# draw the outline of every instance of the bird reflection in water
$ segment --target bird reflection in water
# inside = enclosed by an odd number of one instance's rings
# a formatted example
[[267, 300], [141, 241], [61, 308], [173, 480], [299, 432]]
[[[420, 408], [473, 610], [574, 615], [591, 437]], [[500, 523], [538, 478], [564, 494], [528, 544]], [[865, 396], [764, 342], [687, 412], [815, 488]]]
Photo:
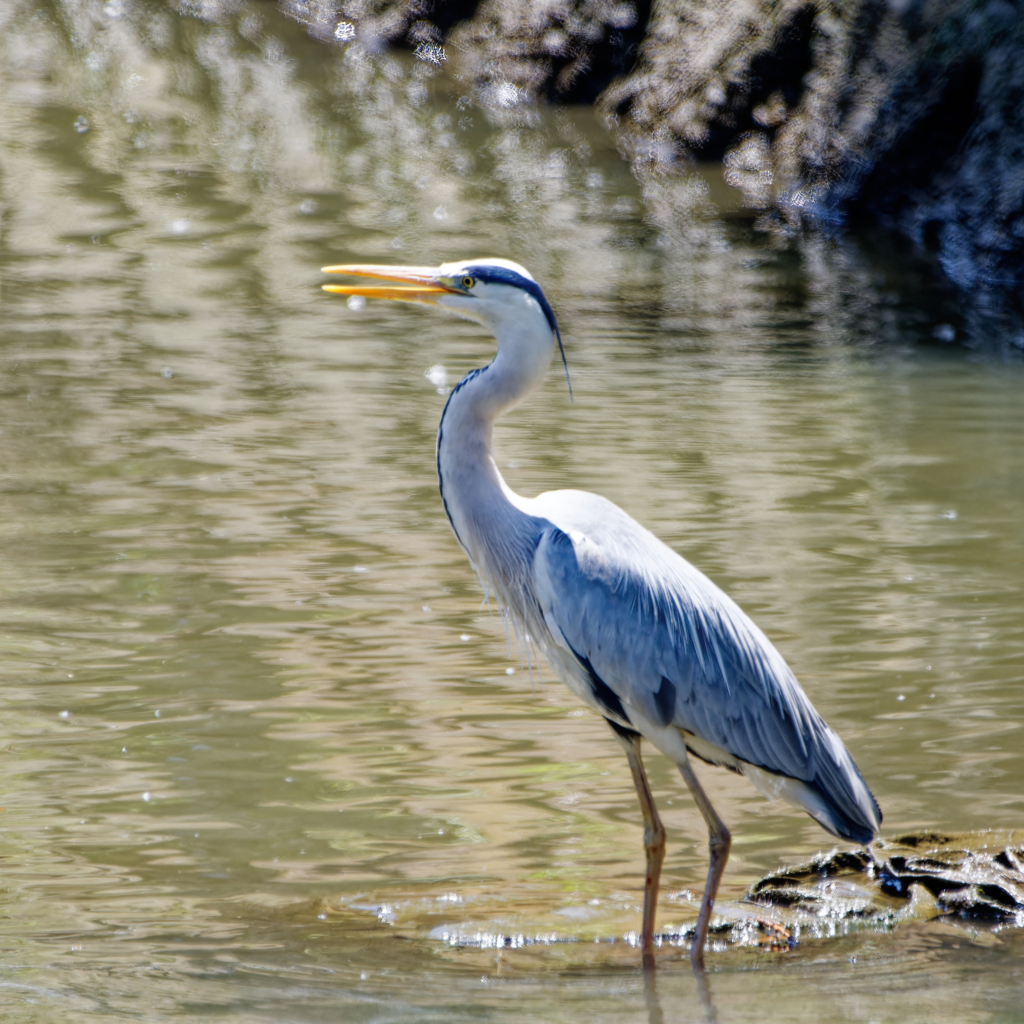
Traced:
[[[490, 364], [472, 371], [451, 391], [439, 425], [436, 458], [443, 507], [456, 538], [519, 640], [536, 644], [557, 676], [608, 724], [627, 757], [643, 816], [646, 869], [641, 947], [645, 963], [652, 959], [657, 898], [666, 837], [641, 760], [641, 742], [645, 739], [676, 763], [708, 828], [710, 865], [691, 950], [691, 964], [701, 969], [712, 909], [732, 840], [693, 770], [690, 755], [746, 776], [763, 792], [800, 806], [833, 835], [865, 845], [877, 835], [882, 814], [846, 747], [815, 710], [781, 655], [745, 613], [703, 574], [604, 497], [577, 490], [556, 490], [527, 499], [509, 489], [491, 455], [492, 424], [539, 387], [557, 350], [566, 362], [555, 314], [539, 286], [523, 267], [504, 259], [477, 259], [431, 267], [348, 265], [325, 267], [324, 272], [388, 281], [386, 285], [324, 285], [326, 291], [350, 297], [379, 298], [437, 306], [484, 325], [497, 340], [497, 354]], [[649, 1006], [656, 1007], [654, 972], [648, 970]]]
[[[658, 992], [658, 978], [655, 960], [652, 953], [646, 952], [642, 958], [645, 1003], [648, 1015], [648, 1024], [665, 1024], [665, 1018]], [[717, 1024], [717, 1018], [711, 992], [710, 983], [707, 973], [699, 967], [695, 967], [693, 973], [697, 994], [702, 1009], [705, 1024]]]

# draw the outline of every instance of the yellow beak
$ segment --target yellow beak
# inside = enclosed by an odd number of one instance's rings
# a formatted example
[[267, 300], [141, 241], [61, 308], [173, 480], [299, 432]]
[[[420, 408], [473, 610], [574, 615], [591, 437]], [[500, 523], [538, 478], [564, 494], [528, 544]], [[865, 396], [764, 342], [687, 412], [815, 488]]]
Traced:
[[322, 268], [322, 272], [397, 282], [401, 282], [402, 286], [344, 285], [322, 285], [323, 290], [334, 294], [433, 304], [437, 295], [457, 291], [440, 283], [437, 269], [426, 267], [375, 265], [336, 265]]

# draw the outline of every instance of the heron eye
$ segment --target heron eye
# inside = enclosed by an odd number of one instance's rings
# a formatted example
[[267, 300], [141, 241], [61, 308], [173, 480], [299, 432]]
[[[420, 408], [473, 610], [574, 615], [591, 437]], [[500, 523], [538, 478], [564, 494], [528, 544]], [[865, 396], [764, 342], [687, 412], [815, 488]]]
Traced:
[[463, 277], [461, 282], [462, 286], [466, 289], [470, 289], [474, 286], [475, 282], [474, 278], [470, 276]]

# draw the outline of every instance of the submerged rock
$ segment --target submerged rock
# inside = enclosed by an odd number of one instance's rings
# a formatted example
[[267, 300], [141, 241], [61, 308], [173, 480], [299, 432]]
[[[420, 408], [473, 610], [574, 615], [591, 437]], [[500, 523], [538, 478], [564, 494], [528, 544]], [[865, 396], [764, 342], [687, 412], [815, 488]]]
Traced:
[[854, 852], [836, 852], [762, 878], [747, 893], [748, 900], [761, 906], [786, 908], [788, 917], [798, 911], [816, 918], [847, 919], [882, 922], [910, 916], [919, 917], [948, 916], [996, 924], [1007, 923], [1024, 927], [1024, 833], [968, 833], [907, 835], [892, 841], [879, 841], [871, 849]]

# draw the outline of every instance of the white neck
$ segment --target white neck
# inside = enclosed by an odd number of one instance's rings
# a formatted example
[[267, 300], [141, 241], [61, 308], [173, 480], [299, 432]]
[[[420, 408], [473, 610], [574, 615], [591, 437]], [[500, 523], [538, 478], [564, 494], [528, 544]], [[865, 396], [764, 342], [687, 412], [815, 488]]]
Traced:
[[458, 539], [484, 581], [497, 591], [497, 597], [523, 620], [529, 614], [522, 604], [517, 584], [519, 575], [528, 573], [540, 523], [524, 510], [528, 502], [508, 488], [493, 459], [491, 444], [493, 422], [501, 415], [516, 405], [539, 385], [551, 357], [523, 360], [521, 352], [511, 353], [501, 348], [492, 363], [467, 375], [453, 391], [443, 413], [438, 433], [437, 460], [439, 482], [446, 514]]

